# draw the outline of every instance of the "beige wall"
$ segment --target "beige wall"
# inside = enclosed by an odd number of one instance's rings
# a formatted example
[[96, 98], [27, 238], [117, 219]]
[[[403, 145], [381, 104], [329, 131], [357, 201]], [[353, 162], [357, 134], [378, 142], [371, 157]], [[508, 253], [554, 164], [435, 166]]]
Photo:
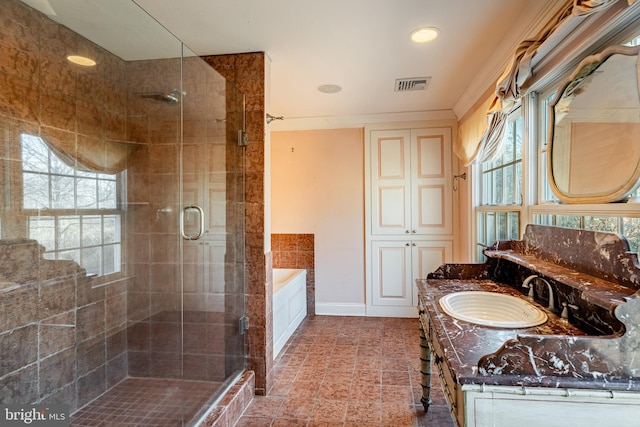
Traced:
[[272, 233], [307, 233], [315, 235], [316, 304], [365, 304], [364, 261], [364, 135], [362, 128], [271, 132], [271, 175]]

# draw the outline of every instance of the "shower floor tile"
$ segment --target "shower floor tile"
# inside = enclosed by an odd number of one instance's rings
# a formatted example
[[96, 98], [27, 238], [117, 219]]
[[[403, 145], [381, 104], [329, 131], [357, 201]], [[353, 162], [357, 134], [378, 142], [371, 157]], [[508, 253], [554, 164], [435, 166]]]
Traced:
[[184, 381], [172, 379], [128, 378], [74, 414], [71, 420], [71, 426], [77, 427], [86, 426], [121, 427], [134, 426], [181, 426], [183, 417], [187, 421], [194, 417], [198, 411], [222, 384], [214, 382], [192, 381]]

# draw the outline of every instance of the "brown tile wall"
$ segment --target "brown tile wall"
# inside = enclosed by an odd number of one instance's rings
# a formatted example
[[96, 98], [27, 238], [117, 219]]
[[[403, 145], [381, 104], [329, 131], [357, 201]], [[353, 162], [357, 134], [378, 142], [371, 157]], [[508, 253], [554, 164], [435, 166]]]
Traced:
[[[177, 320], [157, 322], [159, 318], [172, 318], [183, 306], [184, 312], [218, 319], [213, 323], [208, 320], [185, 324], [185, 340], [189, 340], [188, 331], [201, 331], [218, 345], [216, 351], [208, 356], [192, 349], [185, 354], [185, 378], [198, 377], [219, 381], [237, 370], [240, 359], [226, 356], [244, 354], [237, 332], [238, 311], [243, 309], [243, 293], [244, 271], [242, 259], [243, 244], [236, 239], [225, 239], [227, 249], [216, 246], [220, 240], [216, 236], [241, 235], [244, 206], [242, 202], [242, 157], [245, 153], [238, 147], [236, 131], [241, 120], [241, 113], [234, 109], [234, 92], [225, 79], [198, 57], [184, 59], [182, 84], [185, 96], [182, 102], [183, 117], [181, 121], [179, 107], [130, 96], [131, 110], [127, 121], [132, 124], [129, 138], [146, 143], [137, 152], [138, 156], [128, 171], [130, 197], [128, 235], [133, 236], [129, 243], [131, 270], [135, 272], [136, 283], [129, 288], [128, 313], [129, 321], [129, 375], [180, 378], [180, 346], [165, 346], [171, 342], [179, 342], [182, 331]], [[180, 85], [180, 59], [128, 62], [129, 93], [164, 93]], [[199, 204], [206, 210], [205, 231], [202, 240], [191, 242], [182, 240], [175, 227], [183, 204]], [[181, 171], [184, 200], [177, 198]], [[226, 206], [219, 202], [222, 196], [226, 197]], [[225, 223], [215, 222], [216, 218], [225, 218]], [[181, 249], [183, 253], [183, 264], [179, 264]], [[185, 285], [180, 288], [181, 274]], [[184, 160], [180, 170], [180, 154]], [[224, 311], [228, 317], [219, 319]]]
[[[12, 178], [2, 181], [4, 194], [12, 194], [11, 200], [0, 198], [0, 323], [0, 403], [53, 402], [70, 404], [72, 412], [122, 380], [129, 373], [174, 376], [177, 357], [176, 322], [153, 322], [181, 308], [179, 253], [181, 240], [174, 229], [180, 209], [178, 172], [181, 153], [189, 160], [203, 159], [198, 150], [227, 139], [225, 126], [213, 121], [225, 110], [225, 98], [209, 101], [220, 94], [224, 79], [210, 81], [211, 67], [196, 58], [185, 60], [184, 90], [190, 93], [184, 106], [184, 154], [180, 150], [180, 108], [140, 97], [144, 93], [165, 93], [180, 85], [181, 64], [179, 59], [126, 62], [15, 0], [2, 0], [0, 10], [0, 176]], [[19, 145], [20, 133], [28, 133], [79, 145], [88, 140], [123, 141], [135, 148], [127, 166], [127, 196], [123, 238], [124, 265], [121, 278], [87, 278], [73, 262], [42, 260], [40, 247], [33, 241], [17, 240], [27, 234], [27, 218], [22, 211], [21, 160]], [[206, 319], [188, 322], [185, 327], [219, 345], [215, 353], [202, 353], [211, 347], [198, 348], [186, 336], [188, 378], [205, 371], [206, 378], [217, 378], [230, 367], [221, 363], [218, 349], [237, 345], [226, 339], [235, 333], [237, 321], [217, 317], [213, 322], [199, 304], [214, 299], [219, 291], [206, 288], [189, 280], [183, 302], [192, 313], [202, 314]], [[229, 256], [214, 267], [224, 268], [223, 294], [237, 293], [234, 283], [244, 282], [242, 257]], [[98, 59], [95, 68], [81, 68], [65, 60], [68, 53], [81, 53]], [[235, 169], [225, 177], [230, 199], [237, 198], [243, 181]], [[231, 204], [227, 213], [229, 230], [238, 230], [243, 221], [233, 221], [235, 210], [244, 215], [244, 206]], [[250, 129], [254, 142], [247, 155], [254, 176], [259, 174], [256, 162], [256, 127]], [[252, 184], [249, 209], [253, 215], [263, 203]], [[225, 306], [243, 306], [244, 293], [236, 297], [225, 298]], [[195, 264], [184, 263], [188, 277], [203, 276]], [[229, 240], [227, 251], [244, 247], [244, 242]], [[140, 360], [148, 359], [151, 351], [157, 356], [154, 363], [141, 367]], [[238, 152], [226, 150], [224, 159], [237, 160]], [[201, 255], [184, 252], [187, 261]], [[259, 229], [254, 220], [250, 229]], [[254, 230], [252, 242], [259, 240]]]
[[262, 52], [241, 54], [208, 56], [202, 58], [233, 84], [238, 87], [246, 96], [246, 129], [249, 139], [245, 157], [246, 163], [245, 213], [246, 227], [245, 241], [246, 267], [246, 306], [251, 325], [247, 335], [247, 356], [248, 368], [255, 372], [256, 394], [267, 394], [272, 385], [273, 354], [272, 313], [273, 286], [271, 273], [272, 267], [272, 256], [271, 252], [265, 254], [264, 180], [265, 164], [264, 146], [265, 142], [265, 65], [266, 55]]
[[273, 268], [286, 268], [307, 269], [306, 287], [307, 291], [307, 314], [315, 314], [315, 289], [314, 246], [314, 234], [272, 234], [271, 238], [273, 258]]
[[[43, 249], [36, 242], [22, 239], [27, 233], [27, 218], [22, 210], [22, 178], [19, 134], [26, 133], [62, 140], [69, 144], [93, 140], [124, 140], [126, 136], [126, 72], [124, 62], [16, 0], [0, 1], [0, 13], [3, 23], [0, 28], [0, 159], [3, 193], [12, 195], [0, 201], [1, 246], [0, 280], [5, 288], [0, 297], [0, 402], [22, 404], [39, 402], [68, 403], [72, 411], [91, 400], [127, 375], [126, 352], [126, 278], [107, 284], [103, 278], [89, 278], [74, 262], [45, 260], [41, 255]], [[68, 62], [65, 57], [72, 52], [98, 58], [98, 66], [90, 68], [81, 68]]]

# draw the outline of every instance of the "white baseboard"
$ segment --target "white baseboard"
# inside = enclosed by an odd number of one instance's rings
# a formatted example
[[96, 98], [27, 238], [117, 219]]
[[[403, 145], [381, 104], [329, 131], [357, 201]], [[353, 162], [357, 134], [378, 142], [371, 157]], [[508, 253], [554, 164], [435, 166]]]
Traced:
[[417, 307], [367, 307], [366, 304], [344, 303], [315, 303], [315, 314], [319, 315], [338, 316], [355, 316], [380, 317], [418, 318]]
[[418, 318], [418, 309], [414, 306], [406, 307], [408, 306], [366, 306], [366, 312], [368, 317], [386, 317], [409, 318]]
[[365, 304], [345, 303], [315, 303], [315, 313], [318, 315], [347, 316], [366, 316]]

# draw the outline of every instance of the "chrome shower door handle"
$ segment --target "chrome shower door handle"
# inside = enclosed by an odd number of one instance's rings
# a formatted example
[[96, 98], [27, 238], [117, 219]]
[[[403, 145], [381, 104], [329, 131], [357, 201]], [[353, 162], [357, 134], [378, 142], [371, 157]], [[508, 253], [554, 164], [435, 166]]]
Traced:
[[[199, 240], [204, 232], [204, 212], [202, 208], [198, 205], [188, 205], [183, 207], [181, 211], [180, 218], [180, 230], [182, 237], [186, 240]], [[187, 235], [185, 231], [185, 214], [191, 209], [197, 210], [200, 218], [199, 225], [199, 229], [197, 234], [193, 235]]]

